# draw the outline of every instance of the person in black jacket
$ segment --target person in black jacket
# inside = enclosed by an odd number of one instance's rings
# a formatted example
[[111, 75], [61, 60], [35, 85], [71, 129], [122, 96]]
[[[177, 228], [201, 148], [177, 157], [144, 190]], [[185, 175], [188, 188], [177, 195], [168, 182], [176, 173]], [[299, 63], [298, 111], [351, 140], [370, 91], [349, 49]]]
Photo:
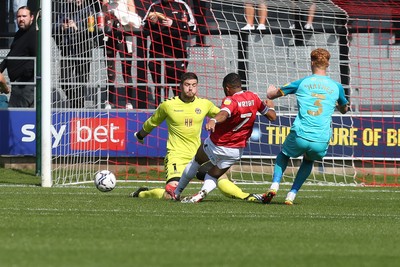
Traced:
[[17, 16], [17, 20], [19, 29], [15, 35], [15, 36], [6, 59], [4, 59], [0, 65], [0, 72], [4, 72], [5, 69], [8, 69], [8, 76], [11, 82], [17, 82], [22, 84], [14, 85], [12, 87], [9, 103], [9, 107], [34, 107], [35, 84], [33, 84], [35, 81], [35, 59], [15, 59], [10, 57], [37, 57], [37, 32], [33, 24], [34, 16], [30, 9], [26, 6], [23, 6], [18, 9]]
[[174, 96], [179, 95], [179, 81], [182, 74], [186, 72], [187, 64], [187, 47], [188, 37], [192, 32], [196, 30], [196, 22], [192, 10], [185, 2], [177, 0], [159, 0], [150, 5], [143, 20], [144, 25], [143, 30], [148, 31], [151, 40], [151, 44], [149, 52], [149, 58], [165, 58], [165, 65], [164, 80], [165, 86], [161, 84], [163, 60], [149, 60], [149, 68], [153, 81], [156, 84], [155, 89], [155, 105], [158, 106], [161, 101], [161, 89], [164, 87], [164, 99], [168, 97], [169, 89], [171, 86]]

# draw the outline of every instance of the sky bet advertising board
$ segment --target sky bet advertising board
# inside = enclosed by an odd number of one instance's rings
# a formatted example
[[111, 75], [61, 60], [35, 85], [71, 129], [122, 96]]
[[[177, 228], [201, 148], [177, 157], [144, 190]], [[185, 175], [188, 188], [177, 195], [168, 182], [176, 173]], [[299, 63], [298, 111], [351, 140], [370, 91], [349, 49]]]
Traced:
[[[94, 155], [103, 156], [109, 155], [119, 157], [164, 157], [167, 137], [166, 123], [155, 129], [145, 140], [145, 145], [138, 144], [134, 139], [133, 135], [150, 115], [143, 112], [110, 112], [110, 113], [86, 112], [82, 115], [75, 112], [63, 112], [53, 114], [51, 131], [52, 137], [52, 151], [54, 155], [68, 155], [89, 152]], [[370, 158], [400, 159], [400, 117], [389, 116], [370, 117], [353, 117], [337, 115], [333, 117], [333, 132], [327, 157], [340, 158]], [[1, 144], [0, 149], [1, 155], [36, 155], [36, 111], [18, 110], [0, 110], [0, 117], [1, 123], [0, 140]], [[244, 155], [254, 157], [275, 157], [280, 150], [295, 116], [281, 116], [277, 115], [280, 125], [271, 123], [261, 115], [254, 127], [253, 134], [245, 151]], [[206, 137], [208, 133], [203, 127], [202, 138]]]

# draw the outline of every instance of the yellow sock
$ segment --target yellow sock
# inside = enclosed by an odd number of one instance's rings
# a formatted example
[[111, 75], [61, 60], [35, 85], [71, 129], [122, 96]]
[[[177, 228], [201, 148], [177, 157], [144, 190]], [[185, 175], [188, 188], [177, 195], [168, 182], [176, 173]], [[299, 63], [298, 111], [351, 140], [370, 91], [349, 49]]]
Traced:
[[164, 188], [155, 188], [157, 189], [152, 189], [147, 191], [143, 191], [139, 193], [138, 197], [141, 198], [153, 198], [160, 199], [164, 198], [164, 194], [165, 190]]
[[249, 193], [245, 193], [236, 185], [231, 181], [227, 179], [219, 179], [218, 182], [218, 187], [223, 195], [224, 195], [230, 198], [243, 199], [247, 198], [250, 194]]

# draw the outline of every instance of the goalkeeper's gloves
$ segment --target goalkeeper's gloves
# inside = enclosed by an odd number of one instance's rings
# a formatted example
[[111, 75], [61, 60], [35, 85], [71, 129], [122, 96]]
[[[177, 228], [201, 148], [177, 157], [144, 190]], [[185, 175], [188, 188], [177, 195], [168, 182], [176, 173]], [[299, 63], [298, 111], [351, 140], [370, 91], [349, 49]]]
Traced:
[[136, 139], [140, 144], [144, 144], [144, 138], [141, 136], [140, 136], [139, 132], [135, 132], [134, 135], [134, 136]]

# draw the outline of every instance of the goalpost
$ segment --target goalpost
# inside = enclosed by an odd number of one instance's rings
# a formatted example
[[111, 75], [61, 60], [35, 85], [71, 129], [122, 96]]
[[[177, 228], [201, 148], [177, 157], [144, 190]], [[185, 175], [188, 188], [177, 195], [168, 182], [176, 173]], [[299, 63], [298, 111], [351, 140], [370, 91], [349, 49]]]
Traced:
[[[311, 29], [305, 27], [313, 1], [293, 1], [289, 0], [265, 1], [268, 11], [266, 29], [257, 29], [259, 19], [256, 4], [254, 30], [242, 29], [246, 24], [244, 1], [206, 1], [188, 0], [197, 21], [198, 30], [179, 38], [186, 42], [188, 57], [187, 71], [195, 72], [199, 77], [199, 95], [209, 99], [219, 106], [223, 98], [222, 79], [228, 72], [237, 72], [242, 78], [244, 88], [258, 93], [261, 98], [266, 98], [266, 90], [269, 84], [281, 85], [310, 74], [310, 52], [319, 46], [331, 52], [331, 59], [328, 75], [343, 84], [346, 94], [352, 104], [352, 111], [346, 115], [335, 114], [333, 118], [333, 134], [327, 156], [321, 162], [316, 162], [312, 174], [307, 181], [320, 184], [349, 185], [399, 185], [398, 165], [400, 138], [400, 81], [396, 73], [400, 66], [400, 53], [399, 38], [400, 3], [383, 6], [377, 1], [366, 1], [369, 5], [353, 1], [317, 1]], [[51, 118], [51, 123], [42, 125], [42, 131], [53, 136], [42, 135], [42, 142], [52, 140], [51, 145], [42, 151], [43, 166], [51, 167], [50, 177], [43, 173], [43, 186], [92, 182], [95, 172], [101, 169], [111, 169], [121, 181], [165, 180], [163, 160], [167, 135], [166, 125], [162, 124], [145, 139], [145, 145], [136, 144], [133, 134], [155, 110], [157, 93], [161, 99], [172, 96], [172, 90], [167, 94], [154, 88], [174, 86], [163, 79], [154, 82], [148, 64], [154, 59], [150, 57], [150, 34], [136, 28], [124, 29], [122, 44], [130, 48], [119, 53], [118, 48], [104, 41], [104, 32], [96, 20], [101, 18], [99, 1], [82, 1], [88, 5], [90, 16], [81, 21], [80, 35], [72, 45], [81, 49], [80, 55], [62, 54], [68, 48], [66, 42], [60, 42], [63, 33], [56, 30], [65, 11], [52, 7], [52, 37], [45, 46], [52, 60], [46, 63], [52, 69], [43, 68], [51, 78], [51, 85], [43, 85], [43, 90], [52, 90], [51, 108], [41, 118]], [[275, 159], [297, 113], [296, 99], [293, 95], [274, 100], [278, 117], [276, 122], [270, 123], [260, 116], [241, 161], [230, 169], [230, 174], [235, 181], [246, 183], [270, 183]], [[292, 182], [301, 158], [291, 160], [284, 177], [285, 181]], [[136, 12], [143, 19], [152, 0], [135, 0]], [[79, 62], [73, 72], [65, 61]], [[167, 56], [160, 61], [164, 64], [175, 59]], [[85, 70], [90, 67], [87, 79], [79, 71]], [[43, 8], [43, 18], [48, 15], [48, 9]], [[53, 1], [62, 5], [70, 0]], [[110, 73], [115, 73], [115, 80], [110, 79]], [[121, 38], [109, 34], [107, 38]], [[208, 135], [204, 129], [202, 137]], [[52, 155], [50, 160], [45, 153]]]

